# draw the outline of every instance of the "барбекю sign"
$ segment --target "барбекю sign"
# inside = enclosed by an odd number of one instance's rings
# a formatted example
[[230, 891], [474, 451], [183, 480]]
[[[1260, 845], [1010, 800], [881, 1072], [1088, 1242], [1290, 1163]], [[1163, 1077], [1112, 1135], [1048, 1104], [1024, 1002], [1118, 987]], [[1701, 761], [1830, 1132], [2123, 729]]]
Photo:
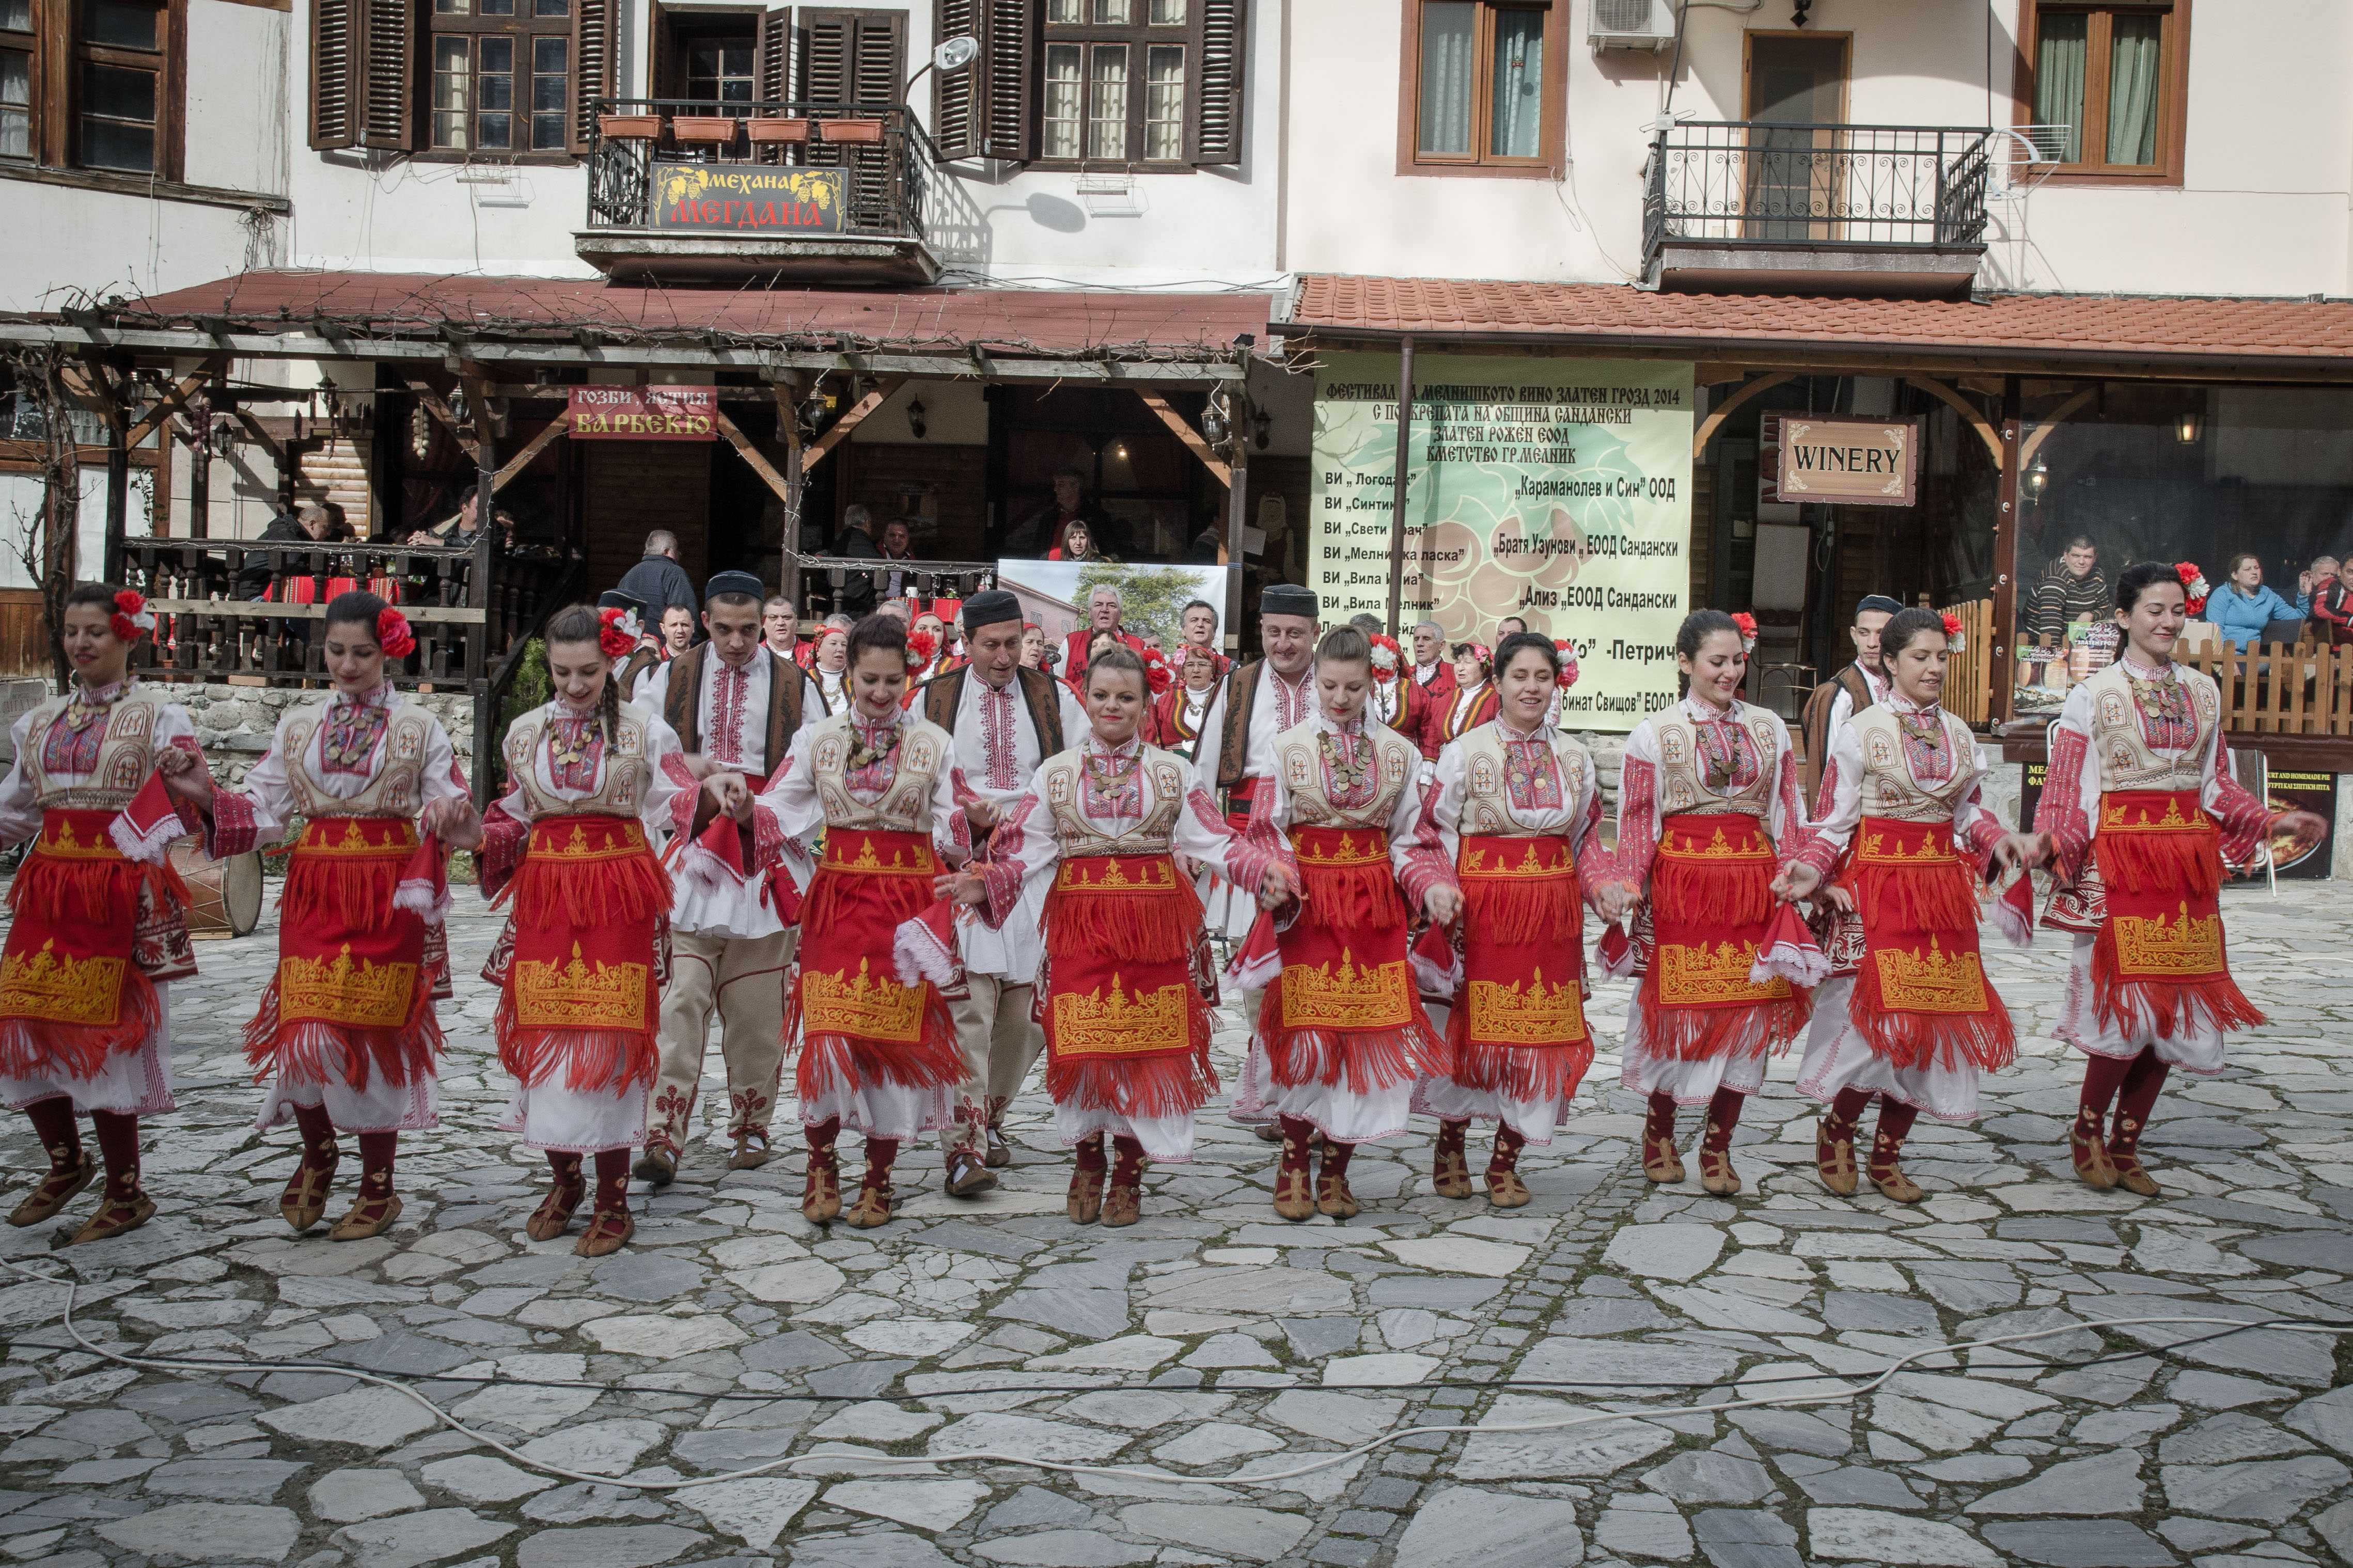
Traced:
[[570, 435], [576, 439], [711, 440], [716, 438], [716, 386], [662, 385], [639, 387], [590, 385], [569, 388]]

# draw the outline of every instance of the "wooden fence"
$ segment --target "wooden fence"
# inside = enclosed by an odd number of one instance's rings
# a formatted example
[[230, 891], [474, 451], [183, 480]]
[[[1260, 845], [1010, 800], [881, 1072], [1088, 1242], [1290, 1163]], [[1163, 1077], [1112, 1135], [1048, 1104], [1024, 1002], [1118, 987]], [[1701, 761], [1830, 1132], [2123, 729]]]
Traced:
[[1977, 600], [1939, 607], [1939, 614], [1958, 616], [1962, 629], [1962, 646], [1948, 660], [1942, 697], [1943, 708], [1977, 728], [1987, 724], [1991, 710], [1993, 663], [1993, 601]]
[[2223, 703], [2222, 730], [2231, 734], [2258, 733], [2353, 736], [2353, 646], [2331, 647], [2274, 642], [2266, 646], [2218, 643], [2177, 651], [2178, 660], [2215, 679]]

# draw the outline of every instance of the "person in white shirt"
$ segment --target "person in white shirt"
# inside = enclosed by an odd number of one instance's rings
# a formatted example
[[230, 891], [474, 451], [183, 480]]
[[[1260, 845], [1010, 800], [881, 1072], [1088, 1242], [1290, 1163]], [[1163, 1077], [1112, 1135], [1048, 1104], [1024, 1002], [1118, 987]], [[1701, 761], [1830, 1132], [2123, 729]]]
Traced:
[[849, 633], [854, 622], [846, 615], [829, 616], [817, 636], [811, 670], [817, 691], [828, 717], [847, 711], [849, 702], [847, 651]]
[[[789, 896], [768, 874], [780, 868], [798, 883], [814, 872], [804, 853], [776, 829], [773, 816], [716, 816], [699, 837], [692, 829], [698, 782], [684, 754], [672, 766], [679, 777], [670, 864], [675, 895], [670, 919], [673, 964], [660, 1001], [660, 1066], [637, 1175], [659, 1186], [671, 1180], [694, 1130], [711, 1017], [719, 1013], [727, 1079], [731, 1170], [765, 1165], [783, 1058], [783, 998], [797, 937], [787, 927]], [[827, 715], [805, 671], [762, 645], [761, 582], [749, 573], [726, 572], [707, 583], [702, 620], [707, 638], [653, 672], [640, 699], [679, 735], [683, 753], [701, 757], [711, 776], [733, 774], [754, 797], [782, 770], [794, 738]]]
[[[919, 687], [913, 702], [927, 721], [951, 733], [952, 782], [975, 837], [974, 857], [987, 863], [996, 822], [1030, 789], [1039, 764], [1073, 745], [1089, 731], [1086, 715], [1065, 684], [1019, 664], [1024, 634], [1020, 603], [1012, 593], [992, 590], [963, 601], [961, 616], [968, 633], [970, 660]], [[1026, 889], [1018, 910], [994, 927], [973, 919], [958, 922], [968, 994], [950, 1001], [967, 1068], [946, 1146], [946, 1192], [969, 1196], [997, 1184], [988, 1169], [1011, 1163], [1002, 1130], [1006, 1111], [1043, 1048], [1043, 1030], [1032, 1015], [1039, 961], [1044, 889]]]
[[798, 662], [797, 616], [791, 599], [779, 594], [769, 596], [763, 605], [761, 620], [764, 644], [770, 651], [786, 659]]

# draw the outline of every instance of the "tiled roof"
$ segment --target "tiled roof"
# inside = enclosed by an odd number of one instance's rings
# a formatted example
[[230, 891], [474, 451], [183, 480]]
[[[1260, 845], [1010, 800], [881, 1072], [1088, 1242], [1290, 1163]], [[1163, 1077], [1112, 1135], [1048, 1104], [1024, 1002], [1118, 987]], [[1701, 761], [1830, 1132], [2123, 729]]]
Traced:
[[2304, 300], [2137, 296], [1994, 295], [1968, 301], [1649, 292], [1623, 285], [1380, 278], [1314, 274], [1303, 277], [1292, 322], [1345, 336], [1352, 330], [1507, 338], [1524, 336], [1597, 344], [1680, 346], [1694, 350], [1836, 348], [1872, 353], [1978, 353], [2007, 357], [2259, 360], [2295, 361], [2307, 374], [2313, 362], [2345, 358], [2353, 374], [2353, 300]]
[[1155, 294], [1034, 289], [821, 290], [802, 289], [669, 289], [570, 279], [260, 269], [127, 303], [102, 312], [123, 327], [192, 326], [197, 317], [226, 318], [237, 331], [306, 330], [320, 317], [355, 334], [434, 333], [446, 326], [495, 339], [564, 336], [582, 325], [620, 340], [719, 338], [765, 343], [798, 339], [817, 345], [962, 353], [975, 343], [997, 353], [1202, 359], [1230, 356], [1237, 334], [1262, 332], [1270, 301], [1265, 292]]

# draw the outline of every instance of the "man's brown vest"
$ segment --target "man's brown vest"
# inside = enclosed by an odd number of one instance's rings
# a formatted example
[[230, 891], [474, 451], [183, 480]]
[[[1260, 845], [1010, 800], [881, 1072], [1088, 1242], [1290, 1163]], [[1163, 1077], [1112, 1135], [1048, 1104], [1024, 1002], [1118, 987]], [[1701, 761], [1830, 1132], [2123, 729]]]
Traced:
[[[770, 777], [782, 769], [801, 722], [807, 676], [797, 664], [780, 658], [763, 644], [755, 655], [770, 661], [770, 688], [763, 761]], [[699, 695], [703, 667], [712, 645], [705, 641], [672, 658], [662, 717], [679, 735], [683, 750], [691, 753], [702, 751]]]
[[1265, 668], [1265, 660], [1258, 659], [1240, 667], [1234, 673], [1226, 696], [1217, 781], [1219, 790], [1227, 792], [1238, 786], [1243, 779], [1250, 720]]
[[[1017, 666], [1014, 674], [1039, 743], [1040, 763], [1066, 750], [1055, 679], [1042, 671]], [[953, 734], [965, 680], [973, 667], [965, 663], [922, 684], [924, 718], [930, 722]]]
[[1851, 695], [1853, 715], [1872, 707], [1873, 699], [1868, 680], [1851, 660], [1830, 680], [1820, 683], [1810, 692], [1801, 713], [1801, 727], [1805, 739], [1805, 753], [1801, 765], [1805, 807], [1810, 814], [1816, 807], [1820, 782], [1826, 768], [1831, 713], [1838, 692], [1842, 689]]

